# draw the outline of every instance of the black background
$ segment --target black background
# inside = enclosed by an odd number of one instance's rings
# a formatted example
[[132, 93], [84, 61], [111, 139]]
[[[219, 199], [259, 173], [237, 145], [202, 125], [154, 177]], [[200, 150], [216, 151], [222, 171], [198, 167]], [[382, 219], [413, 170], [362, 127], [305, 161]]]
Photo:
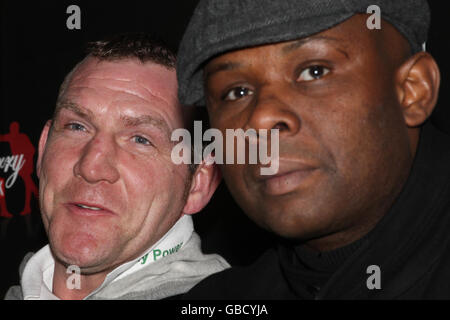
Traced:
[[[83, 49], [86, 42], [100, 39], [107, 35], [129, 31], [147, 31], [157, 34], [176, 50], [185, 27], [198, 0], [132, 1], [111, 2], [101, 1], [42, 1], [26, 2], [1, 0], [1, 75], [0, 134], [8, 133], [10, 122], [19, 121], [21, 132], [28, 135], [33, 145], [37, 148], [40, 131], [53, 111], [59, 86], [64, 77], [83, 56]], [[219, 252], [232, 264], [246, 264], [251, 262], [268, 246], [273, 242], [273, 237], [250, 222], [233, 201], [222, 182], [212, 200], [202, 212], [194, 216], [196, 230], [203, 238], [203, 247], [206, 252]], [[0, 242], [0, 298], [11, 284], [19, 284], [18, 265], [27, 251], [36, 251], [47, 243], [41, 223], [37, 201], [32, 199], [31, 232], [27, 231], [25, 219], [18, 215], [24, 204], [24, 184], [19, 177], [13, 187], [6, 191], [8, 210], [14, 214], [13, 219], [0, 218], [7, 232]], [[450, 14], [444, 1], [431, 0], [430, 4], [432, 11], [432, 22], [427, 49], [435, 58], [441, 70], [442, 81], [438, 105], [432, 116], [432, 121], [443, 130], [450, 133], [449, 82], [449, 48], [450, 28], [447, 21]], [[66, 26], [66, 20], [71, 15], [66, 13], [67, 6], [77, 4], [81, 10], [81, 30], [69, 30]], [[0, 142], [0, 157], [11, 154], [8, 143]], [[33, 177], [37, 185], [38, 180], [34, 172]], [[0, 169], [0, 177], [6, 177]]]

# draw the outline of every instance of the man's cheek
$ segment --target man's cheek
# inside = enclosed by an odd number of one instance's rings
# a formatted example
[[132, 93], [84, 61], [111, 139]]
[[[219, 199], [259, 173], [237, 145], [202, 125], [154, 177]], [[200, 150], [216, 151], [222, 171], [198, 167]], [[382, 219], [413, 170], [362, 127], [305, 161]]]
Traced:
[[[47, 178], [46, 174], [41, 174], [41, 176], [39, 180], [39, 200], [40, 210], [44, 226], [47, 230], [49, 218], [51, 214], [53, 206], [53, 193], [51, 192], [47, 182]], [[42, 172], [46, 172], [44, 169]]]
[[68, 162], [60, 162], [57, 158], [56, 161], [48, 161], [49, 156], [46, 156], [43, 161], [43, 165], [39, 179], [39, 193], [41, 213], [43, 217], [47, 217], [48, 219], [53, 215], [61, 195], [66, 185], [70, 184], [71, 178], [72, 176], [70, 167], [68, 167]]

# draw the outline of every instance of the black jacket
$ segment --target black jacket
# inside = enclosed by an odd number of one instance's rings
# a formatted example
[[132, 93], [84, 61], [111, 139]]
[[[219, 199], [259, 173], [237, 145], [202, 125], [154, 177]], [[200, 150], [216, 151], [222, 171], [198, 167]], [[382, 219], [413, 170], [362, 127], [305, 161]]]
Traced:
[[[402, 191], [390, 210], [368, 234], [345, 250], [347, 254], [338, 254], [343, 257], [331, 272], [311, 271], [301, 263], [296, 262], [298, 248], [282, 242], [262, 255], [255, 263], [246, 267], [235, 267], [210, 276], [201, 282], [182, 298], [187, 299], [450, 299], [450, 146], [450, 136], [439, 131], [429, 123], [423, 127], [416, 156], [410, 174]], [[369, 278], [374, 275], [374, 271], [366, 269], [372, 265], [379, 266], [380, 289], [374, 288], [370, 289], [367, 283]], [[319, 286], [314, 285], [314, 278], [318, 279]]]

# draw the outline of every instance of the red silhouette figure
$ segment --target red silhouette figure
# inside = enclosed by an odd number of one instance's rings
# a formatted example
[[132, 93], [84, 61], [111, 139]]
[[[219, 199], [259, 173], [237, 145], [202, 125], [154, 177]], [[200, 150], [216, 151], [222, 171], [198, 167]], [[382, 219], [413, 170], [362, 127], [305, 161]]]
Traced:
[[8, 210], [6, 206], [5, 191], [4, 185], [5, 181], [4, 179], [0, 178], [0, 217], [11, 218], [14, 216], [12, 214], [8, 212]]
[[[0, 141], [4, 141], [9, 143], [12, 154], [15, 155], [23, 154], [25, 161], [19, 172], [19, 176], [23, 179], [25, 186], [25, 205], [20, 215], [24, 216], [31, 214], [31, 197], [33, 193], [36, 198], [38, 197], [38, 189], [32, 178], [32, 174], [34, 170], [33, 159], [35, 151], [35, 148], [26, 134], [19, 132], [19, 123], [15, 121], [10, 124], [10, 134], [0, 135]], [[6, 210], [6, 217], [8, 213]], [[2, 207], [2, 213], [3, 211], [3, 205]]]

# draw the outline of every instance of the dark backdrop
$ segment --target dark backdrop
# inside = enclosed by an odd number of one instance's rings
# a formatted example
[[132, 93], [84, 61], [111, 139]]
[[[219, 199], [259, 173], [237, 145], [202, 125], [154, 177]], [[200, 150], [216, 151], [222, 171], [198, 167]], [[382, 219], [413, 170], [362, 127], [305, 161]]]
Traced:
[[[3, 203], [0, 209], [12, 214], [11, 218], [0, 217], [0, 299], [8, 287], [19, 282], [18, 267], [25, 253], [40, 249], [46, 242], [40, 218], [37, 201], [33, 193], [30, 202], [30, 210], [26, 210], [26, 195], [38, 182], [35, 172], [18, 177], [9, 189], [4, 188], [5, 182], [13, 171], [4, 172], [5, 159], [16, 153], [12, 149], [23, 149], [28, 164], [35, 166], [38, 141], [41, 129], [53, 110], [59, 86], [65, 75], [83, 56], [83, 46], [88, 41], [97, 40], [107, 35], [127, 31], [149, 31], [157, 34], [176, 49], [185, 27], [198, 0], [130, 1], [115, 2], [89, 1], [40, 1], [26, 2], [1, 0], [1, 70], [0, 139], [9, 133], [11, 123], [17, 122], [23, 135], [10, 142], [0, 140], [0, 161], [3, 159], [3, 168], [0, 162], [0, 182], [3, 178]], [[194, 216], [197, 232], [203, 237], [203, 247], [206, 252], [220, 252], [231, 264], [247, 264], [254, 260], [273, 240], [272, 236], [254, 226], [237, 207], [222, 183], [208, 206], [200, 213]], [[449, 91], [449, 76], [448, 47], [450, 29], [447, 25], [447, 12], [444, 1], [432, 0], [430, 4], [432, 8], [432, 24], [427, 48], [436, 59], [441, 69], [442, 83], [438, 106], [431, 119], [443, 130], [450, 132]], [[66, 26], [66, 20], [71, 15], [66, 13], [67, 6], [77, 4], [81, 10], [81, 30], [69, 30]]]

